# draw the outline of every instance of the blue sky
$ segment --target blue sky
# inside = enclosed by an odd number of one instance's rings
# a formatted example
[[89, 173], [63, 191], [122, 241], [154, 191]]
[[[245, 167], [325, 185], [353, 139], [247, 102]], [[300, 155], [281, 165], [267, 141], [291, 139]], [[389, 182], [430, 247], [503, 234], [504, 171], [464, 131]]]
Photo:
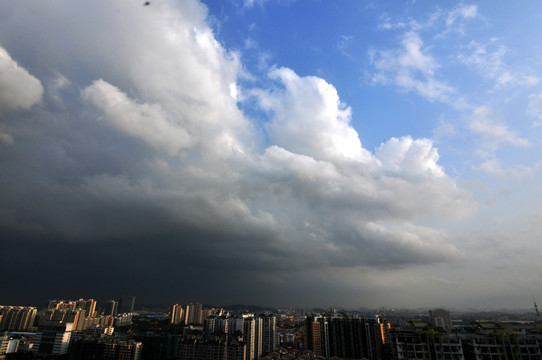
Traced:
[[[130, 292], [146, 303], [198, 301], [217, 305], [242, 302], [278, 306], [363, 306], [472, 308], [529, 307], [533, 298], [542, 297], [540, 271], [542, 210], [540, 198], [542, 111], [542, 46], [539, 42], [542, 10], [535, 2], [390, 2], [270, 0], [241, 1], [155, 0], [148, 7], [137, 1], [114, 2], [103, 0], [81, 5], [65, 0], [37, 3], [25, 0], [0, 4], [0, 198], [0, 251], [8, 253], [27, 253], [27, 258], [8, 258], [7, 267], [34, 274], [27, 286], [14, 278], [6, 286], [11, 290], [0, 302], [20, 303], [48, 298], [74, 297], [113, 298]], [[73, 268], [61, 284], [39, 270], [47, 267], [54, 273]], [[172, 291], [171, 276], [178, 282]]]
[[[207, 1], [216, 37], [226, 46], [241, 55], [245, 69], [255, 77], [247, 80], [247, 86], [266, 81], [265, 74], [271, 66], [292, 68], [301, 76], [320, 76], [336, 88], [342, 101], [353, 109], [352, 122], [366, 148], [373, 149], [391, 137], [405, 136], [433, 138], [451, 151], [441, 153], [443, 165], [467, 175], [477, 163], [470, 155], [477, 149], [477, 134], [467, 128], [474, 108], [483, 106], [512, 133], [527, 140], [537, 116], [528, 112], [529, 95], [537, 91], [540, 47], [536, 45], [540, 13], [539, 7], [530, 1], [518, 5], [496, 4], [492, 2], [436, 4], [432, 2], [336, 2], [269, 1], [252, 3]], [[403, 65], [420, 87], [432, 81], [444, 88], [426, 95], [415, 88], [416, 84], [402, 86], [393, 79], [401, 71], [399, 63], [390, 64], [386, 69], [378, 69], [380, 61], [407, 55], [404, 43], [418, 41], [413, 51], [418, 51], [421, 57], [418, 64]], [[532, 147], [527, 147], [512, 163], [505, 153], [499, 159], [509, 165], [533, 166]], [[440, 135], [445, 131], [456, 132], [453, 137]], [[461, 100], [466, 106], [453, 106]], [[461, 156], [461, 149], [469, 154]]]

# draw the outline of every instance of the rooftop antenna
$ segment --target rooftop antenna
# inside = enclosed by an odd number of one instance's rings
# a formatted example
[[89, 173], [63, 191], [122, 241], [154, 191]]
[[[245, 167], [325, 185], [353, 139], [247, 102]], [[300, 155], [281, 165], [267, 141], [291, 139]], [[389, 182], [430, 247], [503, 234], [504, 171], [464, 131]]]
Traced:
[[536, 319], [537, 321], [540, 320], [540, 314], [535, 300], [533, 296], [534, 309], [535, 307], [536, 315]]

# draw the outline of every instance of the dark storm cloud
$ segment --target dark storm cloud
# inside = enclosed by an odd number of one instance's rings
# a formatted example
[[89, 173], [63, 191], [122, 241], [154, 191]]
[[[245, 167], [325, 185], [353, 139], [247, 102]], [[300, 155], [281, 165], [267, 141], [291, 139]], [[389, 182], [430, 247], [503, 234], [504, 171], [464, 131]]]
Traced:
[[[426, 215], [458, 217], [473, 206], [471, 200], [438, 166], [438, 154], [429, 140], [393, 139], [381, 145], [375, 156], [362, 147], [355, 130], [350, 125], [350, 109], [341, 103], [334, 87], [317, 77], [302, 78], [289, 69], [274, 69], [269, 74], [277, 84], [277, 89], [237, 89], [236, 81], [241, 65], [238, 54], [227, 52], [215, 39], [205, 21], [206, 9], [194, 0], [140, 7], [128, 2], [101, 1], [77, 5], [61, 1], [38, 5], [23, 1], [1, 5], [0, 43], [26, 68], [17, 70], [29, 82], [46, 90], [36, 99], [0, 114], [0, 134], [11, 141], [0, 142], [0, 233], [2, 254], [22, 254], [5, 259], [7, 268], [28, 280], [25, 284], [9, 277], [5, 301], [18, 301], [31, 292], [48, 297], [106, 297], [121, 293], [135, 293], [147, 302], [184, 300], [230, 302], [246, 301], [283, 303], [298, 302], [315, 292], [298, 284], [318, 282], [321, 288], [335, 288], [331, 274], [363, 267], [391, 268], [450, 261], [456, 256], [456, 249], [441, 231], [413, 224], [414, 219]], [[266, 148], [259, 140], [262, 136], [237, 107], [237, 94], [242, 90], [274, 115], [265, 127], [272, 145]], [[277, 286], [291, 294], [288, 300], [276, 292]]]

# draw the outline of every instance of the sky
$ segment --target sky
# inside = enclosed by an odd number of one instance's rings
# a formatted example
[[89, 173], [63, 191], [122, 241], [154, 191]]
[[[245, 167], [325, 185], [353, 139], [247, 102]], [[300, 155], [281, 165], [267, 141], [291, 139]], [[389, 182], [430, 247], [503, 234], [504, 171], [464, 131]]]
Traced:
[[112, 299], [131, 294], [139, 304], [203, 303], [217, 305], [240, 303], [280, 307], [445, 307], [451, 309], [531, 308], [533, 298], [542, 302], [542, 168], [542, 43], [542, 8], [537, 2], [451, 1], [154, 0], [148, 5], [136, 0], [96, 0], [91, 2], [18, 0], [0, 2], [0, 255], [3, 272], [0, 303], [7, 305], [44, 304], [52, 298]]

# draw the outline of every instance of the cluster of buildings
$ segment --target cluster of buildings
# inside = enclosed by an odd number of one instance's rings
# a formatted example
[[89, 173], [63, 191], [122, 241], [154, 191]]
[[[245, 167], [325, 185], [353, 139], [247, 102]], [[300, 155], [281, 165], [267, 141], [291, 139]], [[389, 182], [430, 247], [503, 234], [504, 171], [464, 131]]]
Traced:
[[224, 309], [208, 308], [203, 308], [203, 305], [200, 303], [189, 303], [185, 306], [180, 304], [176, 304], [172, 305], [170, 317], [170, 323], [174, 325], [182, 324], [187, 325], [202, 325], [207, 317], [211, 315], [217, 314], [222, 315]]
[[183, 307], [180, 303], [173, 305], [171, 310], [170, 321], [172, 325], [185, 324], [183, 335], [178, 342], [176, 360], [190, 360], [194, 359], [209, 360], [217, 359], [226, 360], [254, 360], [261, 359], [263, 355], [273, 352], [276, 347], [276, 325], [277, 319], [274, 314], [258, 314], [250, 313], [236, 314], [226, 313], [223, 309], [205, 308], [199, 303], [190, 303]]
[[285, 311], [267, 312], [226, 310], [219, 308], [205, 308], [201, 303], [176, 304], [162, 313], [134, 313], [135, 297], [127, 296], [117, 300], [110, 300], [100, 309], [94, 299], [65, 300], [50, 300], [47, 307], [0, 306], [0, 359], [135, 360], [366, 360], [542, 360], [542, 321], [538, 318], [528, 321], [465, 320], [452, 319], [449, 310], [433, 309], [414, 318], [404, 314], [369, 315], [354, 311], [349, 313], [332, 310], [326, 312], [305, 314]]
[[391, 322], [378, 315], [370, 318], [354, 315], [331, 313], [306, 316], [304, 334], [305, 348], [313, 352], [315, 358], [324, 359], [411, 360], [542, 360], [542, 321], [511, 321], [477, 320], [466, 323], [461, 320], [452, 320], [449, 311], [444, 309], [429, 310], [428, 315], [420, 319], [395, 319]]
[[386, 358], [386, 353], [385, 346], [389, 338], [390, 324], [378, 316], [374, 318], [367, 318], [356, 315], [352, 316], [345, 314], [328, 313], [328, 314], [310, 315], [306, 317], [304, 334], [305, 344], [305, 348], [311, 351], [317, 356], [327, 359], [333, 357], [344, 359], [371, 359], [380, 360]]
[[388, 358], [400, 360], [414, 359], [445, 360], [542, 360], [542, 321], [473, 321], [467, 324], [459, 322], [455, 325], [451, 318], [449, 311], [441, 309], [430, 311], [429, 319], [410, 320], [402, 327], [392, 328], [388, 335], [389, 340]]
[[[185, 306], [178, 304], [173, 305], [167, 319], [168, 329], [177, 331], [171, 333], [162, 331], [144, 332], [135, 332], [132, 326], [134, 318], [134, 297], [124, 297], [119, 300], [109, 300], [104, 308], [98, 310], [96, 301], [92, 299], [66, 300], [50, 300], [46, 308], [39, 310], [34, 307], [0, 306], [0, 359], [17, 358], [16, 354], [24, 353], [31, 358], [42, 359], [58, 358], [67, 359], [91, 359], [132, 360], [158, 359], [231, 360], [257, 360], [276, 349], [276, 316], [272, 314], [240, 314], [226, 313], [223, 309], [205, 308], [199, 303], [190, 303]], [[163, 317], [145, 319], [144, 321], [157, 325]], [[120, 333], [114, 331], [120, 327], [124, 330]]]
[[216, 314], [208, 316], [201, 327], [193, 326], [186, 328], [178, 343], [177, 360], [191, 360], [195, 359], [208, 360], [218, 359], [229, 360], [257, 360], [274, 351], [276, 347], [277, 334], [276, 327], [276, 316], [272, 314], [258, 314], [247, 313], [239, 315], [221, 314]]
[[25, 331], [32, 327], [37, 313], [37, 308], [33, 307], [17, 306], [4, 306], [0, 305], [0, 332], [9, 331]]
[[[68, 354], [69, 350], [77, 348], [79, 342], [89, 337], [100, 339], [105, 339], [113, 334], [115, 326], [129, 325], [132, 319], [135, 297], [126, 296], [118, 300], [109, 300], [105, 310], [97, 311], [97, 303], [94, 299], [64, 300], [50, 300], [47, 307], [39, 311], [36, 307], [10, 306], [0, 306], [0, 359], [16, 356], [9, 354], [25, 353], [35, 358], [46, 358]], [[107, 339], [104, 343], [108, 343], [109, 349], [104, 345], [103, 353], [124, 353], [130, 350], [137, 359], [138, 345], [113, 339]]]

